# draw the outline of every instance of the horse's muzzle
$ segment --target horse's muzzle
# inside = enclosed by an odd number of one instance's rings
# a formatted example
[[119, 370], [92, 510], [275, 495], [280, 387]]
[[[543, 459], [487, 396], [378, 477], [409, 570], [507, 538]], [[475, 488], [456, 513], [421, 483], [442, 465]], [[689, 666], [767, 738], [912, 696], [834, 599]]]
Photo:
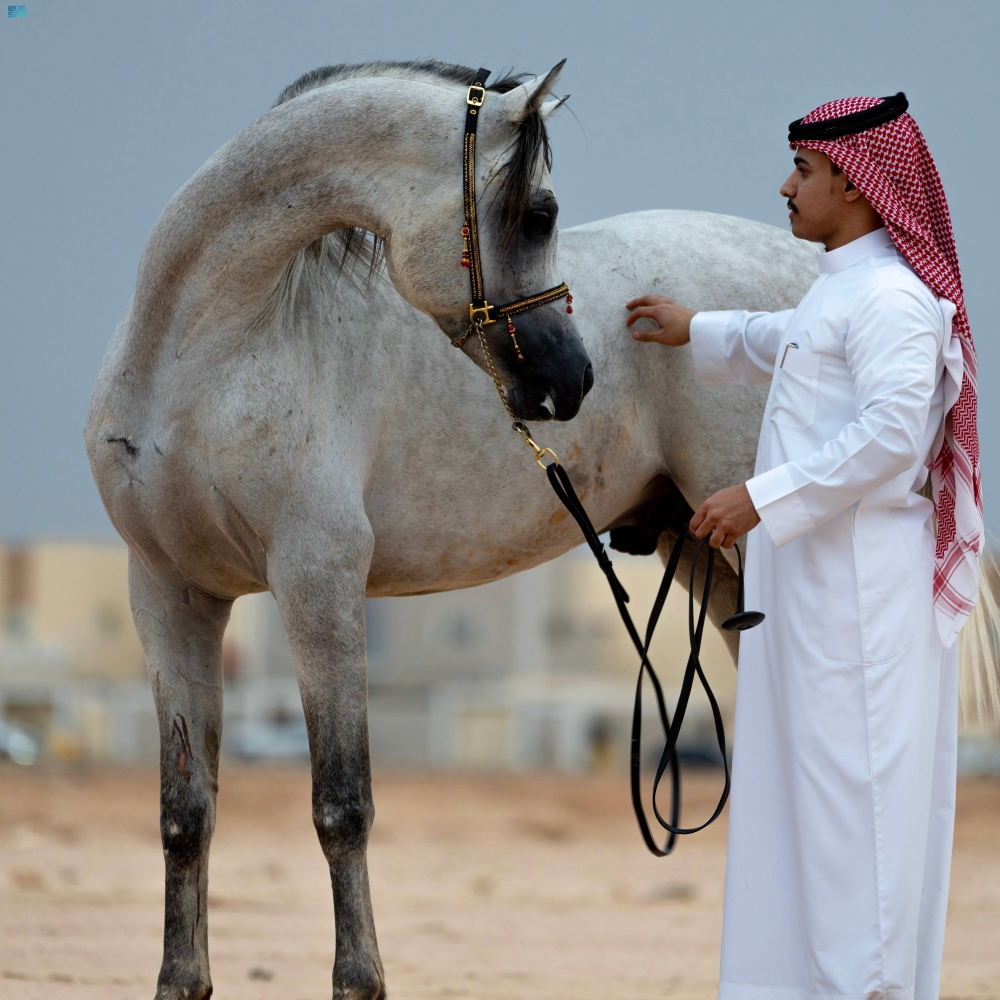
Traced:
[[584, 398], [593, 386], [594, 381], [593, 366], [584, 352], [583, 364], [574, 367], [575, 371], [562, 371], [559, 378], [518, 378], [506, 393], [507, 401], [515, 415], [520, 419], [528, 421], [544, 421], [554, 419], [566, 422], [576, 416]]

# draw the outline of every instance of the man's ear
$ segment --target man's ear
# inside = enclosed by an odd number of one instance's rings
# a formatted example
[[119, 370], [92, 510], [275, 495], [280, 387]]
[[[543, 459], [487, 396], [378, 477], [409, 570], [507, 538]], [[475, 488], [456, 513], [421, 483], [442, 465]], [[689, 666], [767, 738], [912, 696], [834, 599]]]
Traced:
[[852, 203], [862, 196], [861, 192], [848, 179], [844, 191], [844, 198], [848, 203]]

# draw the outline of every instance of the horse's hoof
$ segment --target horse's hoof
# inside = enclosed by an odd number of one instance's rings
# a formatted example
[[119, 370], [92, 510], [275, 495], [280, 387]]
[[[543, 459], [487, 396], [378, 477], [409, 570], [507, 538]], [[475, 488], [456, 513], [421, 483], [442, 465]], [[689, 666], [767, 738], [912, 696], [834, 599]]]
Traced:
[[213, 987], [211, 982], [206, 983], [198, 981], [183, 983], [158, 983], [155, 1000], [209, 1000], [213, 992]]
[[376, 961], [372, 960], [368, 963], [363, 962], [353, 963], [349, 966], [335, 965], [333, 979], [333, 1000], [386, 1000], [387, 996], [383, 973]]

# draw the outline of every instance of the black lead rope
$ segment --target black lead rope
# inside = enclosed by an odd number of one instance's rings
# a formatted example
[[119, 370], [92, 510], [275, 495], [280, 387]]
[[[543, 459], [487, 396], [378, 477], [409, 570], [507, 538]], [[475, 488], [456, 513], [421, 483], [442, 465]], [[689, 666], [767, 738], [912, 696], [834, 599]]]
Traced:
[[[686, 533], [680, 535], [672, 548], [647, 625], [645, 639], [641, 640], [627, 607], [629, 596], [615, 574], [611, 561], [564, 468], [556, 461], [544, 467], [553, 490], [577, 522], [609, 584], [621, 617], [641, 660], [635, 695], [630, 748], [630, 782], [632, 803], [642, 837], [648, 849], [658, 857], [668, 856], [675, 847], [677, 836], [698, 832], [716, 820], [727, 803], [731, 785], [724, 724], [717, 701], [700, 664], [700, 653], [714, 573], [715, 550], [709, 547], [704, 586], [696, 625], [694, 610], [695, 577], [700, 554], [709, 542], [707, 538], [699, 543], [692, 561], [689, 591], [689, 629], [690, 651], [673, 720], [669, 717], [661, 685], [648, 657], [649, 648], [687, 539]], [[677, 745], [696, 676], [709, 699], [725, 775], [724, 789], [710, 818], [696, 827], [680, 827], [681, 785]], [[661, 849], [652, 836], [643, 805], [640, 780], [641, 769], [642, 687], [644, 672], [652, 682], [665, 741], [654, 780], [652, 794], [653, 811], [658, 822], [670, 835]], [[737, 547], [739, 566], [739, 595], [736, 613], [723, 623], [723, 629], [741, 631], [759, 624], [764, 617], [760, 612], [745, 612], [742, 558]], [[660, 781], [669, 766], [671, 774], [671, 804], [669, 821], [663, 818], [657, 804], [657, 793]]]

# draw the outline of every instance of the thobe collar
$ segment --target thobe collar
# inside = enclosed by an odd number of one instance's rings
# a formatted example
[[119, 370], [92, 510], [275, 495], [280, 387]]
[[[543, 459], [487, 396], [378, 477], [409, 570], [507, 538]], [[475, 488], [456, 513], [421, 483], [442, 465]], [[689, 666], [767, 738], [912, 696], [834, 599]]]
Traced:
[[835, 273], [845, 269], [875, 254], [879, 251], [893, 246], [892, 240], [886, 228], [880, 228], [832, 251], [819, 251], [816, 255], [818, 267], [821, 273]]

